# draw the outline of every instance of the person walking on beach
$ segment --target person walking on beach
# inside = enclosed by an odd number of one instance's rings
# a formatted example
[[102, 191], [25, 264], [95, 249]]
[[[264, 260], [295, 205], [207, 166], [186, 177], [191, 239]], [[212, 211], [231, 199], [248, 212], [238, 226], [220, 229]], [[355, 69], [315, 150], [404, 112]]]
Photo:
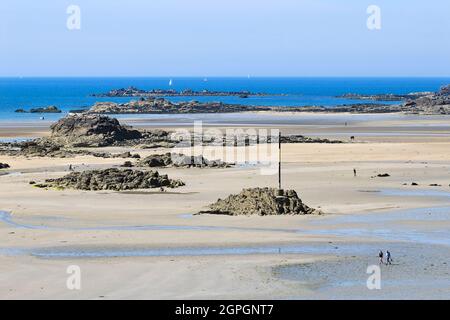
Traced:
[[357, 172], [355, 168], [353, 169], [354, 177], [358, 176], [357, 175]]
[[391, 253], [387, 250], [386, 253], [386, 265], [391, 265], [392, 263]]
[[378, 253], [379, 259], [379, 264], [384, 264], [383, 257], [384, 255], [382, 250], [379, 250], [379, 255]]

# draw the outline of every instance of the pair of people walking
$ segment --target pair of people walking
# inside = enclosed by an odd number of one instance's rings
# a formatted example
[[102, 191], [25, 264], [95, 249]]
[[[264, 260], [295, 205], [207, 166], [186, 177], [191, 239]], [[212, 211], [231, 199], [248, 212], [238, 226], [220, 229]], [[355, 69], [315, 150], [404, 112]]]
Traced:
[[[382, 250], [380, 250], [378, 255], [379, 257], [379, 263], [382, 264], [391, 265], [392, 263], [392, 259], [390, 251], [387, 250], [385, 255], [384, 254]], [[384, 256], [387, 256], [386, 257], [386, 262], [384, 262]]]

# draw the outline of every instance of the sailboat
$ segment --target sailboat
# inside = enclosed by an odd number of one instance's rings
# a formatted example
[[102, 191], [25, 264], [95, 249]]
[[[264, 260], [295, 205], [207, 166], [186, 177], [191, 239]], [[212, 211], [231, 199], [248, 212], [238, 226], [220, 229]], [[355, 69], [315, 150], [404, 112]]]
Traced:
[[172, 78], [171, 80], [170, 78], [169, 85], [170, 86], [172, 86], [173, 82]]

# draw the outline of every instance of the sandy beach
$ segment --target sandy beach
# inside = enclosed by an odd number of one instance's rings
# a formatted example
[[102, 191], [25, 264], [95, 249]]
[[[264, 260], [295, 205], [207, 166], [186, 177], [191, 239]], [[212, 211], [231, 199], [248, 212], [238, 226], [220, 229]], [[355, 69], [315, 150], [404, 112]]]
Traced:
[[[305, 203], [324, 212], [322, 216], [234, 216], [194, 215], [211, 203], [248, 187], [277, 186], [277, 175], [262, 175], [259, 166], [240, 164], [235, 167], [222, 169], [164, 168], [157, 171], [186, 182], [186, 186], [166, 191], [89, 191], [38, 189], [28, 183], [64, 176], [72, 165], [75, 171], [121, 166], [125, 159], [82, 156], [71, 158], [33, 158], [0, 156], [0, 162], [11, 167], [0, 172], [0, 298], [5, 299], [152, 299], [450, 299], [450, 133], [450, 116], [317, 114], [266, 113], [255, 117], [228, 115], [211, 120], [211, 116], [135, 117], [119, 117], [120, 121], [141, 129], [192, 129], [192, 120], [203, 119], [205, 127], [226, 128], [279, 128], [283, 134], [298, 134], [344, 140], [343, 144], [283, 144], [283, 189], [295, 189]], [[26, 124], [0, 123], [0, 139], [39, 137], [48, 134], [48, 123]], [[366, 285], [368, 265], [378, 265], [377, 253], [379, 249], [391, 251], [395, 264], [381, 267], [381, 290], [369, 290]], [[82, 290], [67, 290], [67, 268], [77, 264], [82, 270]], [[165, 152], [169, 149], [134, 149], [122, 147], [108, 147], [101, 150], [116, 152], [131, 151], [142, 156]], [[377, 177], [387, 172], [388, 177]]]

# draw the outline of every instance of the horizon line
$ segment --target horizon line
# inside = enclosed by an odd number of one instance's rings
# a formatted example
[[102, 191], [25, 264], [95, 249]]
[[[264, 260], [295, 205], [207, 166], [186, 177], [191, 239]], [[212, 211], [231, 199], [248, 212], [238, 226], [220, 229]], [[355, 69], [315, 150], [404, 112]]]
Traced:
[[0, 75], [0, 79], [5, 79], [44, 78], [169, 78], [201, 78], [205, 79], [210, 78], [243, 78], [247, 79], [258, 78], [450, 78], [450, 75], [428, 75], [418, 76], [396, 75], [379, 75], [357, 76], [324, 75], [322, 76], [288, 76], [276, 75], [242, 76], [221, 75], [203, 76], [186, 75], [184, 76], [156, 75], [150, 75], [146, 76], [142, 75], [84, 75], [75, 76], [49, 75], [38, 75], [16, 76], [4, 76]]

